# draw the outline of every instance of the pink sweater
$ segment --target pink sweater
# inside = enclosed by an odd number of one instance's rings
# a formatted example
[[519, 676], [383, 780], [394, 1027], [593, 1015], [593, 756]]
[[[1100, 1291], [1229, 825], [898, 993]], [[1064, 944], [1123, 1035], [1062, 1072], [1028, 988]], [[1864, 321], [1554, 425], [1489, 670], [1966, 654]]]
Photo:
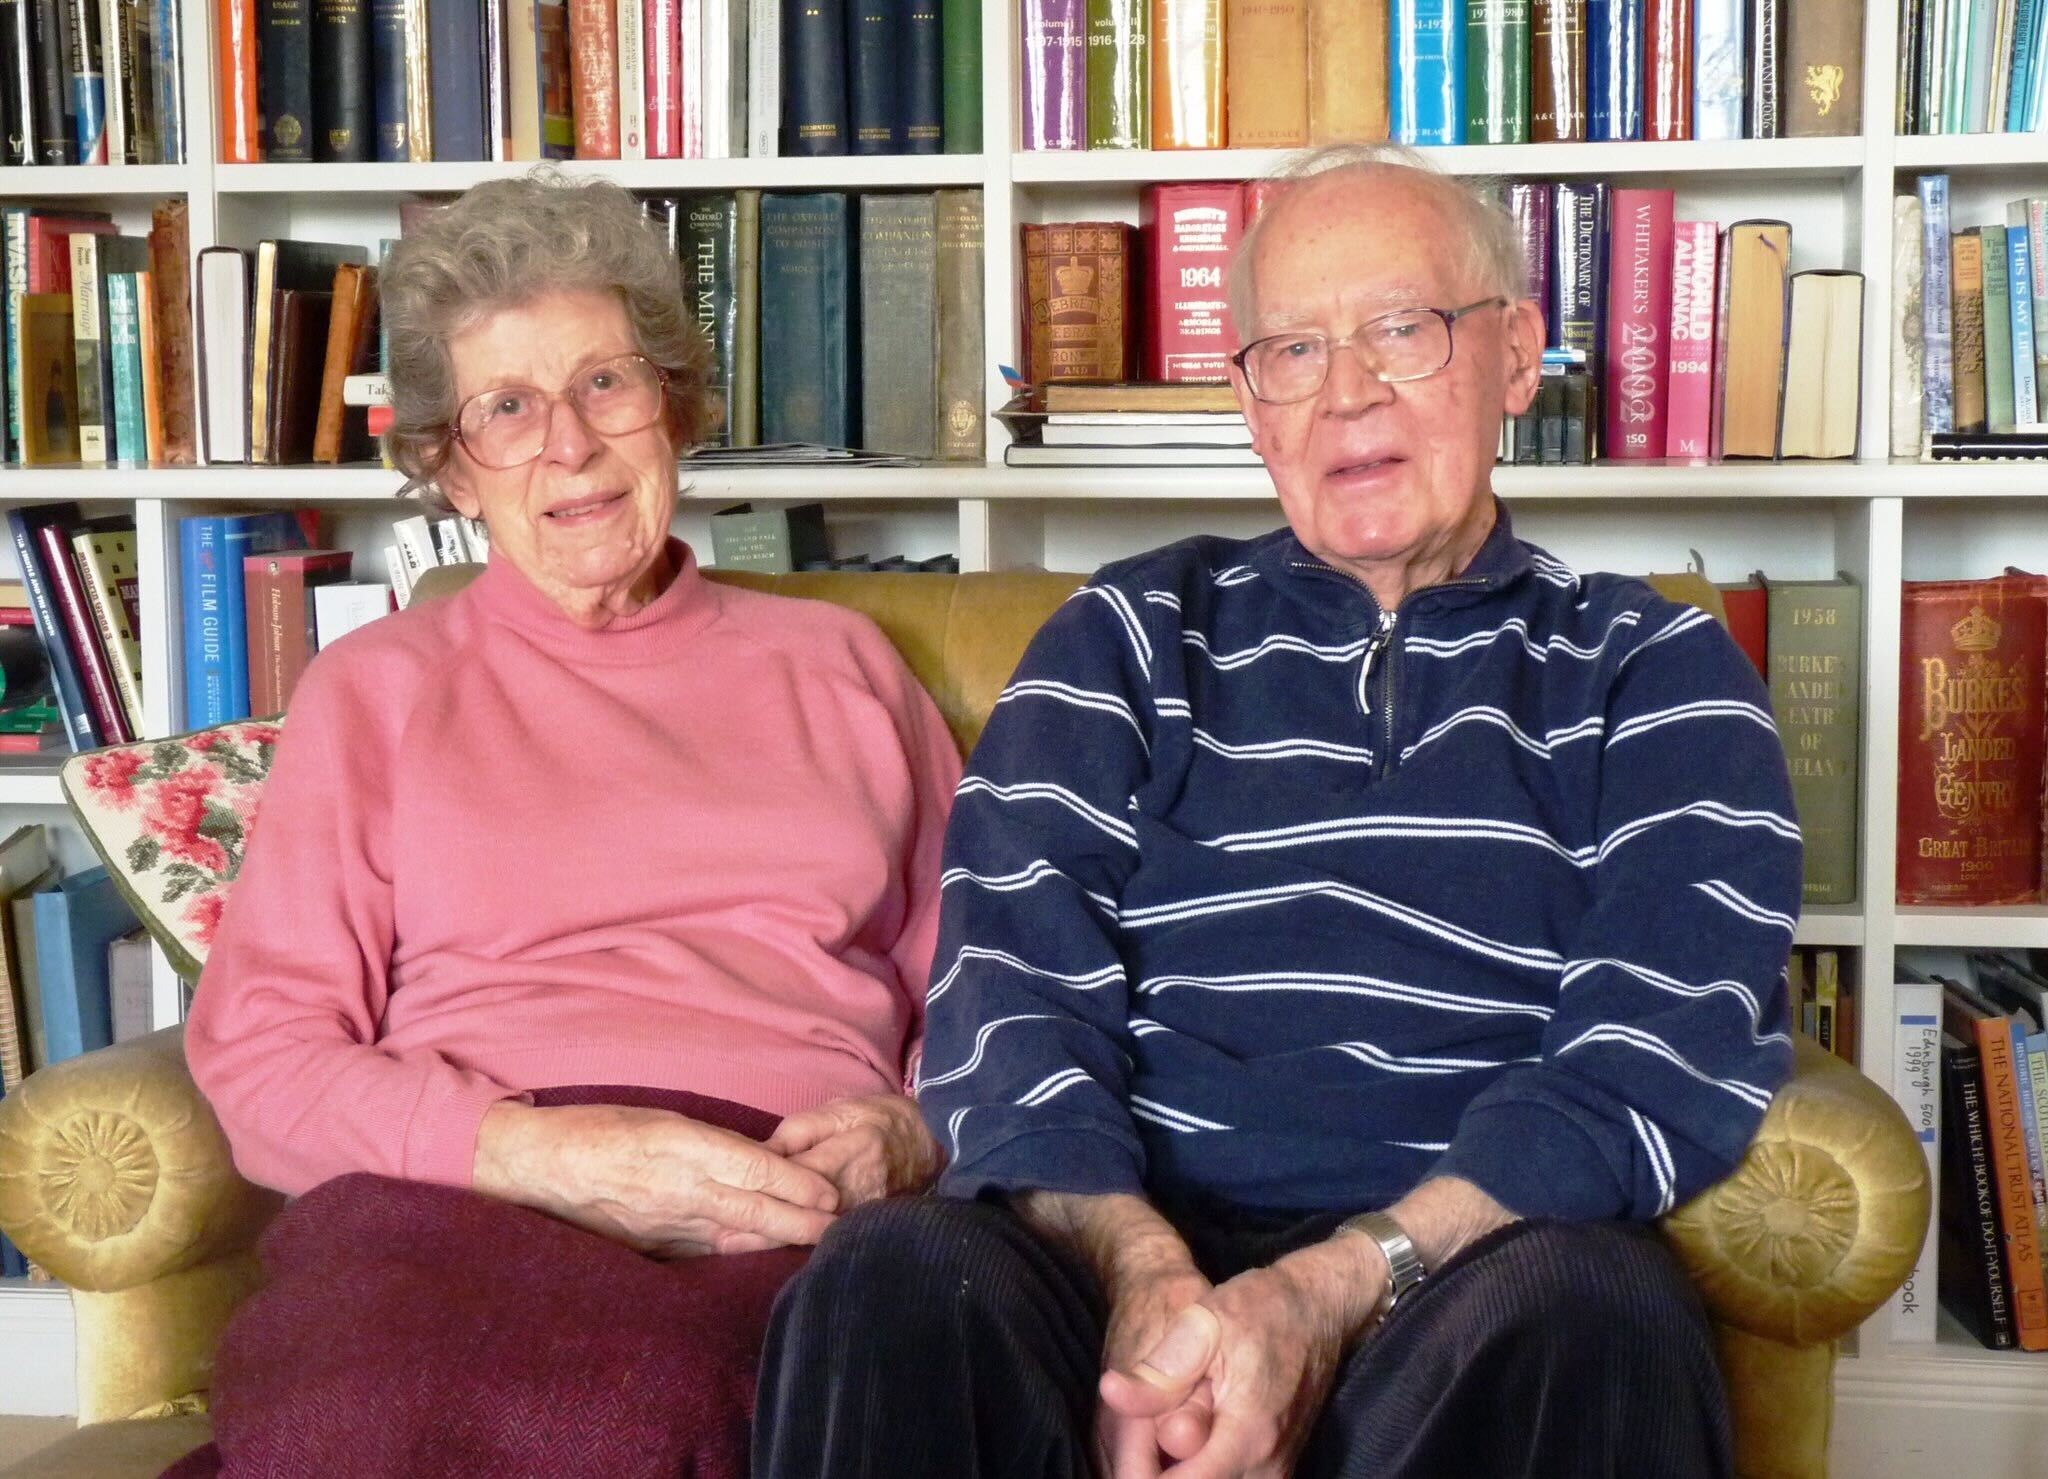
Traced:
[[491, 1103], [542, 1086], [624, 1084], [693, 1090], [785, 1114], [844, 1096], [898, 1090], [919, 1037], [938, 908], [940, 841], [960, 763], [940, 715], [885, 638], [864, 618], [827, 604], [770, 597], [705, 582], [686, 546], [670, 546], [682, 573], [646, 610], [598, 632], [581, 629], [501, 559], [462, 594], [376, 623], [319, 656], [299, 687], [245, 863], [197, 993], [185, 1040], [189, 1062], [249, 1178], [293, 1194], [352, 1170], [467, 1186], [480, 1122]]

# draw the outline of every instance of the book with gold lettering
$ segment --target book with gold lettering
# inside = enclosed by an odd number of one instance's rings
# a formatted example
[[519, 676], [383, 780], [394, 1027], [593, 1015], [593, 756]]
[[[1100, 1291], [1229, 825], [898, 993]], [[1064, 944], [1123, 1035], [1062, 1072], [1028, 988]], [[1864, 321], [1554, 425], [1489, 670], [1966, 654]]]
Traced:
[[1785, 70], [1781, 80], [1781, 116], [1786, 137], [1852, 136], [1860, 132], [1862, 111], [1863, 37], [1865, 10], [1856, 0], [1806, 0], [1786, 7]]
[[1902, 592], [1897, 864], [1897, 897], [1900, 904], [1989, 905], [2034, 901], [2040, 886], [2044, 668], [2048, 668], [2048, 584], [2035, 577], [2011, 575], [1982, 581], [1908, 582]]
[[1222, 148], [1226, 145], [1224, 0], [1151, 0], [1152, 94], [1152, 148], [1157, 149]]
[[1795, 804], [1804, 839], [1804, 904], [1848, 904], [1856, 901], [1862, 611], [1862, 590], [1845, 576], [1830, 581], [1766, 581], [1768, 681], [1773, 711], [1787, 758]]
[[1023, 226], [1025, 286], [1023, 335], [1026, 375], [1035, 386], [1064, 381], [1121, 381], [1135, 378], [1136, 367], [1132, 226], [1119, 222], [1046, 223]]
[[1974, 229], [1956, 232], [1951, 239], [1952, 300], [1951, 348], [1954, 395], [1954, 429], [1960, 432], [1987, 430], [1983, 248], [1981, 233]]
[[1295, 148], [1309, 143], [1308, 55], [1308, 0], [1226, 0], [1226, 33], [1228, 37], [1226, 118], [1229, 146], [1235, 148]]

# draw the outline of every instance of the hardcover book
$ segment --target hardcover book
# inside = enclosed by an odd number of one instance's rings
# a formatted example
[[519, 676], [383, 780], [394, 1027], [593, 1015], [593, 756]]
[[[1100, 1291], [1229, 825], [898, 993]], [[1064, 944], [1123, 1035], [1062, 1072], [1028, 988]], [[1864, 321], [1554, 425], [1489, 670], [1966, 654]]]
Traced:
[[761, 201], [760, 263], [761, 436], [766, 443], [794, 442], [837, 447], [855, 446], [862, 423], [854, 354], [858, 339], [853, 257], [853, 210], [848, 196], [836, 193], [765, 195]]
[[76, 752], [93, 749], [105, 742], [88, 697], [82, 663], [70, 637], [59, 602], [59, 589], [39, 534], [46, 525], [62, 530], [77, 524], [79, 510], [74, 503], [9, 507], [5, 514], [30, 604], [34, 626], [48, 657], [53, 690], [71, 748]]
[[[2037, 397], [2037, 420], [2048, 420], [2048, 199], [2030, 198], [2024, 201], [2031, 279], [2031, 304]], [[2040, 75], [2048, 83], [2048, 56], [2044, 56]], [[2041, 34], [2048, 39], [2048, 16], [2044, 16]]]
[[25, 466], [58, 465], [79, 461], [76, 350], [72, 329], [72, 305], [69, 293], [25, 294], [15, 301], [14, 348], [20, 376], [9, 388], [19, 387], [22, 416], [21, 460]]
[[74, 557], [83, 577], [93, 619], [109, 664], [131, 735], [144, 734], [141, 677], [139, 582], [133, 520], [124, 516], [88, 521], [70, 535]]
[[686, 202], [680, 223], [684, 284], [694, 318], [713, 352], [709, 383], [712, 419], [703, 436], [708, 445], [731, 446], [738, 321], [736, 284], [739, 220], [738, 198], [730, 192], [693, 196]]
[[1091, 149], [1150, 147], [1150, 0], [1086, 0], [1086, 94], [1087, 147]]
[[[1930, 1187], [1942, 1187], [1941, 990], [1934, 982], [1902, 979], [1894, 985], [1894, 1031], [1890, 1093], [1905, 1115], [1925, 1157]], [[1916, 1264], [1891, 1301], [1891, 1336], [1896, 1340], [1930, 1344], [1936, 1339], [1936, 1219], [1931, 1219]]]
[[1227, 90], [1225, 113], [1230, 148], [1298, 148], [1308, 143], [1308, 0], [1226, 0]]
[[312, 70], [316, 158], [323, 162], [364, 162], [373, 158], [375, 88], [372, 75], [369, 0], [313, 0]]
[[368, 372], [374, 367], [378, 313], [377, 270], [363, 264], [345, 263], [336, 268], [318, 386], [315, 418], [309, 451], [312, 462], [330, 464], [366, 458], [374, 454], [367, 435], [366, 418], [351, 416], [344, 400], [344, 387], [349, 376]]
[[35, 944], [43, 1029], [47, 1047], [43, 1066], [68, 1060], [112, 1044], [111, 1007], [107, 967], [109, 944], [137, 928], [137, 921], [105, 867], [95, 867], [33, 894]]
[[349, 580], [353, 556], [348, 551], [306, 550], [246, 555], [241, 570], [246, 600], [245, 623], [249, 660], [250, 714], [259, 717], [286, 712], [297, 684], [318, 647], [314, 608], [309, 593], [315, 588]]
[[2032, 293], [2033, 271], [2033, 249], [2023, 200], [2008, 205], [2006, 236], [2008, 259], [2013, 408], [2016, 426], [2022, 428], [2040, 425], [2038, 371], [2034, 356], [2035, 328]]
[[261, 0], [261, 111], [264, 129], [264, 159], [272, 163], [309, 163], [313, 161], [314, 119], [310, 25], [310, 0]]
[[1949, 230], [1948, 181], [1945, 175], [1920, 175], [1916, 187], [1922, 210], [1922, 365], [1923, 369], [1922, 432], [1928, 436], [1955, 432], [1952, 344], [1951, 252]]
[[1224, 0], [1152, 0], [1152, 148], [1157, 149], [1214, 149], [1226, 145], [1225, 110], [1226, 40], [1224, 30]]
[[1981, 1067], [1972, 1032], [1959, 1037], [1944, 1029], [1941, 1048], [1944, 1134], [1941, 1143], [1942, 1178], [1938, 1198], [1938, 1287], [1940, 1303], [1987, 1349], [2011, 1349], [2015, 1343], [2004, 1243], [1998, 1229], [1996, 1188], [1991, 1169]]
[[750, 447], [760, 443], [760, 305], [761, 299], [760, 254], [761, 191], [743, 188], [735, 193], [737, 205], [734, 280], [735, 311], [734, 370], [729, 416], [733, 446]]
[[861, 363], [888, 367], [888, 386], [870, 386], [863, 397], [862, 448], [928, 459], [937, 452], [937, 200], [932, 193], [861, 195], [860, 199]]
[[1645, 0], [1586, 0], [1585, 21], [1589, 140], [1637, 140], [1644, 137], [1643, 26]]
[[1857, 0], [1801, 0], [1786, 7], [1782, 112], [1784, 137], [1852, 136], [1861, 132], [1864, 8]]
[[1157, 382], [1196, 381], [1224, 382], [1228, 379], [1228, 357], [1236, 348], [1225, 292], [1224, 274], [1245, 227], [1243, 188], [1237, 184], [1174, 184], [1147, 185], [1140, 194], [1140, 245], [1144, 271], [1140, 373], [1147, 380]]
[[1842, 270], [1809, 270], [1792, 276], [1788, 319], [1785, 383], [1778, 438], [1779, 455], [1786, 458], [1847, 458], [1855, 456], [1860, 425], [1864, 281], [1860, 273]]
[[[780, 151], [785, 156], [817, 157], [848, 154], [850, 143], [847, 37], [847, 0], [819, 0], [815, 3], [785, 0], [781, 14], [784, 55], [780, 77], [783, 99]], [[656, 96], [657, 29], [654, 21], [658, 0], [649, 0], [647, 43], [649, 87], [649, 157], [659, 157]], [[1029, 68], [1030, 7], [1026, 9], [1027, 63]], [[1076, 7], [1080, 0], [1051, 0], [1055, 4]], [[1027, 69], [1026, 114], [1029, 118], [1030, 94]]]
[[1857, 897], [1858, 780], [1860, 761], [1862, 591], [1845, 577], [1830, 581], [1767, 581], [1767, 644], [1772, 707], [1786, 754], [1794, 801], [1804, 840], [1803, 903], [1810, 905], [1853, 903]]
[[306, 540], [298, 520], [286, 512], [226, 517], [195, 517], [179, 520], [182, 586], [185, 729], [196, 729], [250, 716], [245, 586], [242, 579], [243, 561], [249, 554], [305, 547]]
[[1672, 244], [1674, 196], [1670, 190], [1618, 188], [1611, 193], [1610, 259], [1603, 392], [1605, 455], [1619, 459], [1648, 459], [1664, 456], [1668, 414], [1667, 383], [1669, 370], [1673, 256]]
[[1747, 70], [1746, 0], [1695, 0], [1695, 56], [1694, 137], [1703, 140], [1730, 140], [1744, 138]]
[[1059, 381], [1121, 381], [1136, 378], [1136, 347], [1132, 265], [1133, 229], [1119, 222], [1076, 222], [1024, 225], [1024, 307], [1023, 342], [1026, 374], [1033, 385], [1045, 386]]
[[2048, 1300], [2024, 1134], [2011, 1018], [1994, 1010], [1984, 998], [1952, 982], [1945, 995], [1945, 1029], [1955, 1036], [1974, 1035], [1981, 1071], [1985, 1127], [2010, 1290], [2012, 1322], [2019, 1347], [2032, 1351], [2048, 1349]]
[[407, 6], [404, 0], [372, 0], [370, 20], [373, 150], [377, 162], [405, 162], [409, 159], [407, 80]]
[[[1540, 182], [1516, 182], [1507, 186], [1506, 204], [1515, 227], [1527, 279], [1527, 296], [1542, 308], [1546, 323], [1546, 336], [1553, 333], [1551, 278], [1553, 257], [1552, 238], [1555, 186]], [[1248, 199], [1247, 224], [1256, 217]]]
[[941, 0], [903, 0], [907, 4], [903, 84], [898, 92], [896, 126], [905, 153], [916, 155], [943, 153], [944, 119], [944, 65], [940, 7]]
[[1463, 142], [1466, 31], [1463, 6], [1448, 0], [1390, 0], [1390, 60], [1389, 64], [1390, 126], [1393, 139], [1410, 145], [1455, 145]]
[[1589, 366], [1595, 365], [1602, 345], [1605, 292], [1608, 188], [1604, 183], [1560, 182], [1556, 187], [1553, 237], [1556, 253], [1556, 269], [1552, 283], [1554, 306], [1550, 318], [1554, 345], [1583, 353]]
[[1694, 54], [1695, 18], [1692, 0], [1647, 0], [1645, 15], [1645, 138], [1655, 141], [1687, 140], [1693, 137], [1694, 111]]
[[[983, 149], [981, 7], [977, 0], [942, 0], [940, 18], [944, 77], [942, 98], [945, 153], [977, 154]], [[1142, 11], [1140, 0], [1123, 0]]]
[[1784, 221], [1743, 221], [1729, 226], [1725, 237], [1717, 308], [1713, 452], [1716, 457], [1775, 457], [1782, 400], [1791, 231]]
[[2013, 345], [2011, 331], [2011, 298], [2006, 228], [2002, 225], [1986, 225], [1976, 230], [1981, 238], [1983, 292], [1986, 419], [1988, 431], [2011, 431], [2015, 425], [2012, 392]]
[[1024, 0], [1020, 7], [1022, 75], [1020, 93], [1022, 147], [1028, 150], [1062, 150], [1087, 148], [1086, 87], [1086, 15], [1083, 0]]
[[2048, 668], [2048, 601], [2037, 578], [2007, 576], [1983, 581], [1909, 582], [1903, 587], [1899, 727], [1897, 900], [1900, 904], [1977, 905], [2031, 902], [2040, 889], [2043, 722], [2042, 675]]
[[571, 83], [577, 159], [619, 159], [619, 68], [616, 0], [570, 0], [567, 15], [571, 56]]
[[1315, 145], [1383, 140], [1389, 136], [1388, 71], [1390, 58], [1388, 0], [1309, 0], [1309, 34], [1308, 83], [1310, 144]]
[[1530, 138], [1530, 0], [1472, 0], [1466, 10], [1465, 143], [1518, 144]]
[[938, 191], [938, 455], [943, 458], [981, 461], [986, 454], [985, 402], [983, 201], [980, 190], [960, 189]]
[[1785, 8], [1781, 0], [1747, 0], [1748, 14], [1746, 19], [1747, 65], [1744, 95], [1746, 138], [1771, 139], [1783, 136], [1781, 97], [1781, 66]]
[[1955, 233], [1951, 241], [1951, 263], [1953, 308], [1952, 341], [1955, 431], [1966, 432], [1987, 430], [1983, 281], [1983, 245], [1981, 235], [1974, 229]]
[[1712, 221], [1680, 221], [1673, 228], [1668, 414], [1663, 455], [1674, 458], [1705, 458], [1710, 454], [1713, 387], [1714, 330], [1719, 232]]
[[859, 155], [903, 153], [904, 142], [898, 103], [906, 77], [899, 17], [910, 0], [849, 0], [849, 112], [851, 127], [851, 153]]
[[1893, 457], [1914, 457], [1920, 454], [1923, 429], [1923, 365], [1924, 325], [1921, 204], [1916, 195], [1900, 195], [1894, 198], [1892, 258], [1893, 269], [1890, 448]]

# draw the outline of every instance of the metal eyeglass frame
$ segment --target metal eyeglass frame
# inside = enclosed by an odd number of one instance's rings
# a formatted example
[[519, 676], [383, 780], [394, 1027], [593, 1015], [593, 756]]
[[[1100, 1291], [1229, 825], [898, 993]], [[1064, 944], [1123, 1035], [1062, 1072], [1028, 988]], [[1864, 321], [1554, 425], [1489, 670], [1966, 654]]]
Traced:
[[1322, 339], [1329, 351], [1352, 346], [1353, 341], [1388, 320], [1419, 313], [1433, 314], [1444, 323], [1447, 349], [1444, 360], [1433, 369], [1410, 375], [1388, 376], [1373, 368], [1360, 355], [1360, 363], [1374, 379], [1387, 384], [1408, 383], [1432, 377], [1449, 366], [1455, 354], [1455, 324], [1464, 317], [1485, 308], [1509, 306], [1510, 300], [1499, 294], [1455, 309], [1421, 307], [1401, 309], [1378, 315], [1359, 326], [1352, 334], [1337, 340], [1318, 332], [1287, 332], [1264, 336], [1244, 346], [1231, 356], [1255, 398], [1266, 404], [1297, 404], [1318, 395], [1327, 383], [1330, 361], [1326, 360], [1323, 377], [1314, 388], [1302, 395], [1288, 400], [1274, 400], [1261, 393], [1246, 363], [1259, 346], [1274, 340], [1313, 337]]

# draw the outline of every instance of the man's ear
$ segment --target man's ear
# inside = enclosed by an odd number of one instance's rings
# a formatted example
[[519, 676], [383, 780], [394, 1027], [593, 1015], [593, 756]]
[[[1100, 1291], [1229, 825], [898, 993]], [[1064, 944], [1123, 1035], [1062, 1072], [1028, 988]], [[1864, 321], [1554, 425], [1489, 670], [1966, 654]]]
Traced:
[[1511, 304], [1503, 316], [1507, 350], [1508, 380], [1505, 397], [1505, 409], [1509, 415], [1520, 415], [1533, 403], [1540, 387], [1541, 359], [1546, 337], [1542, 308], [1532, 299], [1521, 299]]

